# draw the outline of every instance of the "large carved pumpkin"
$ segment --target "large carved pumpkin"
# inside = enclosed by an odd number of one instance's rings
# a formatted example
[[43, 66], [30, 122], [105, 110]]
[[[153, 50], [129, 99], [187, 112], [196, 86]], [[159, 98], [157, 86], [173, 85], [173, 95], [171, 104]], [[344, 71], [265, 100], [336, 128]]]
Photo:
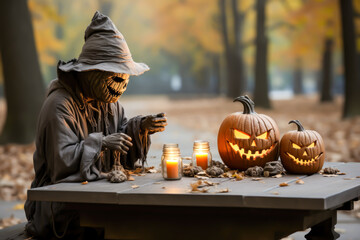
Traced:
[[280, 144], [280, 155], [282, 163], [284, 167], [288, 172], [298, 174], [312, 174], [317, 172], [322, 169], [324, 163], [325, 153], [325, 149], [323, 140], [319, 133], [315, 131], [311, 130], [305, 130], [301, 124], [298, 120], [292, 120], [288, 124], [295, 123], [299, 129], [296, 131], [291, 131], [286, 133], [282, 138]]
[[247, 96], [240, 96], [234, 100], [242, 103], [244, 107], [244, 111], [231, 114], [225, 118], [220, 127], [218, 134], [218, 151], [224, 163], [230, 168], [234, 169], [245, 170], [250, 167], [257, 166], [264, 166], [266, 162], [274, 161], [278, 159], [279, 132], [277, 124], [268, 116], [261, 114], [257, 114], [254, 110], [254, 102]]

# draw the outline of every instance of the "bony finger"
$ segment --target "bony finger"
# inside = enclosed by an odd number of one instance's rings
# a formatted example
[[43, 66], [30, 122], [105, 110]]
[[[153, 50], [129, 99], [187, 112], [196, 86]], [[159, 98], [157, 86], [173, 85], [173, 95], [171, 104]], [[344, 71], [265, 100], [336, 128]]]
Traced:
[[167, 122], [156, 122], [158, 123], [154, 123], [153, 126], [158, 127], [163, 127], [168, 125]]
[[165, 122], [168, 120], [166, 119], [168, 118], [164, 117], [161, 118], [158, 117], [151, 120], [154, 122]]
[[166, 113], [162, 112], [163, 113], [159, 113], [154, 116], [158, 117], [165, 117], [166, 115]]
[[123, 154], [127, 155], [127, 151], [126, 151], [122, 149], [119, 151]]
[[132, 147], [133, 146], [132, 142], [124, 140], [123, 143], [125, 145], [129, 147]]
[[121, 137], [122, 135], [126, 140], [131, 141], [132, 141], [132, 138], [126, 134], [125, 133], [121, 133]]
[[120, 143], [122, 150], [128, 151], [129, 149], [128, 145], [127, 147], [123, 142]]

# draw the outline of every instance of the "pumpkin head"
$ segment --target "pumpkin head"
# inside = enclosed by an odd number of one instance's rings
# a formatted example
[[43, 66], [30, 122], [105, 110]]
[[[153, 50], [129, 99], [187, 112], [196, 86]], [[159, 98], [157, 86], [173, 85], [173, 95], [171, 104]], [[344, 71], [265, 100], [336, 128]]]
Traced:
[[288, 124], [295, 123], [298, 127], [298, 131], [293, 131], [287, 132], [282, 138], [280, 144], [280, 155], [282, 163], [284, 167], [287, 171], [291, 173], [302, 174], [312, 174], [317, 172], [322, 169], [324, 163], [325, 153], [325, 149], [323, 140], [319, 133], [315, 131], [311, 130], [305, 130], [301, 124], [298, 120], [292, 120]]
[[254, 102], [247, 96], [240, 96], [234, 100], [242, 103], [244, 107], [244, 111], [231, 114], [225, 118], [220, 127], [218, 134], [218, 151], [223, 161], [229, 168], [243, 170], [250, 168], [248, 167], [259, 166], [264, 167], [266, 162], [278, 160], [279, 131], [277, 125], [271, 117], [261, 114], [257, 114], [254, 110]]

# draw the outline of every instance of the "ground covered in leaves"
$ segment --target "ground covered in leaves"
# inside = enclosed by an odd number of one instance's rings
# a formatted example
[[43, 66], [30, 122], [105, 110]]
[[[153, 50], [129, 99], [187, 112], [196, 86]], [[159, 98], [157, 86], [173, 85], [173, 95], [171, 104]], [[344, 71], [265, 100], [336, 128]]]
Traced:
[[[293, 119], [299, 119], [306, 129], [316, 130], [323, 136], [326, 148], [326, 161], [334, 162], [338, 161], [351, 162], [351, 161], [360, 162], [360, 117], [344, 120], [341, 118], [342, 112], [342, 99], [338, 98], [332, 103], [320, 104], [317, 96], [301, 96], [288, 100], [278, 100], [272, 102], [273, 109], [269, 110], [255, 107], [256, 112], [266, 114], [272, 117], [277, 123], [280, 129], [281, 135], [288, 131], [297, 129], [295, 126], [288, 125], [288, 122]], [[217, 134], [218, 128], [225, 117], [232, 112], [242, 111], [242, 107], [241, 103], [233, 103], [232, 100], [219, 97], [213, 98], [182, 98], [170, 99], [164, 96], [158, 96], [154, 97], [148, 96], [141, 97], [137, 96], [126, 96], [123, 100], [127, 108], [131, 108], [131, 112], [137, 112], [145, 114], [149, 114], [159, 112], [166, 112], [169, 124], [175, 122], [179, 125], [189, 128], [209, 132], [213, 134]], [[26, 191], [29, 187], [34, 176], [32, 156], [35, 149], [34, 144], [26, 145], [19, 145], [10, 144], [6, 145], [0, 145], [0, 199], [9, 201], [12, 200], [26, 200]], [[0, 129], [4, 123], [6, 114], [4, 101], [0, 101]], [[359, 218], [360, 216], [360, 211], [353, 211]]]

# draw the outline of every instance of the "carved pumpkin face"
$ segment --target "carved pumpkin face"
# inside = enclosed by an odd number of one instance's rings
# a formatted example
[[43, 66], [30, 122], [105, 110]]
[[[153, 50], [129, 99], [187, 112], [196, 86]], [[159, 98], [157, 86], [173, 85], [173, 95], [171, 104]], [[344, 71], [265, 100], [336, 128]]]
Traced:
[[242, 102], [244, 105], [244, 112], [233, 113], [225, 118], [220, 127], [218, 134], [218, 147], [219, 153], [223, 161], [229, 168], [236, 169], [245, 170], [250, 167], [257, 166], [264, 166], [266, 162], [277, 160], [278, 156], [279, 132], [277, 125], [270, 117], [262, 114], [258, 114], [254, 112], [254, 103], [246, 95], [233, 100]]
[[95, 70], [91, 71], [82, 72], [78, 73], [80, 81], [79, 82], [85, 96], [103, 102], [111, 103], [116, 102], [125, 91], [127, 87], [129, 80], [129, 74], [120, 74], [109, 72]]
[[315, 131], [309, 130], [305, 130], [301, 124], [298, 120], [293, 120], [288, 123], [295, 123], [298, 127], [298, 131], [291, 131], [285, 134], [282, 138], [280, 144], [280, 154], [281, 160], [285, 169], [290, 173], [305, 174], [310, 174], [318, 172], [322, 167], [324, 162], [325, 154], [324, 142], [320, 134]]

